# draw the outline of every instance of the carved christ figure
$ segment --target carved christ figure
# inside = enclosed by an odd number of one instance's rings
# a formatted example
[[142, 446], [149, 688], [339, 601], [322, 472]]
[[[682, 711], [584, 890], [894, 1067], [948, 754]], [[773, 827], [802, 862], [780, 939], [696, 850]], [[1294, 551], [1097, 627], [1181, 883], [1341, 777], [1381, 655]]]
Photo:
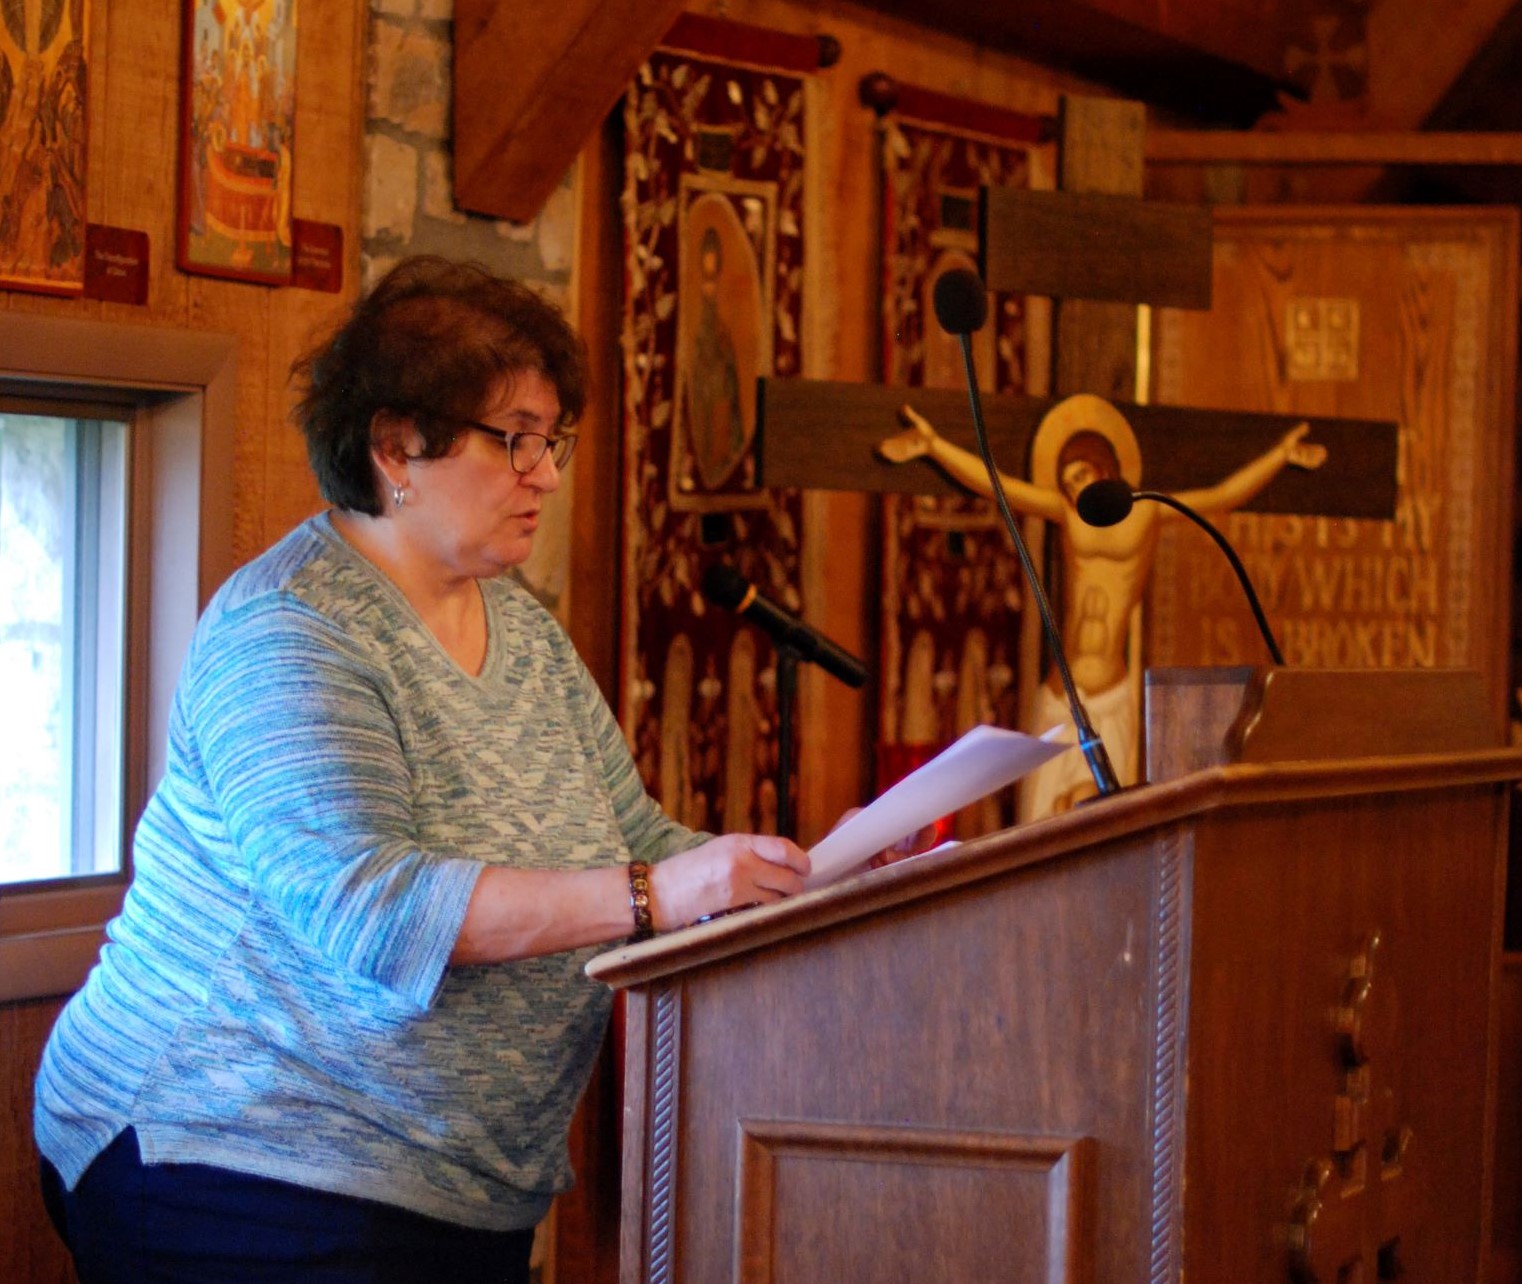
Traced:
[[[1065, 607], [1062, 630], [1075, 683], [1124, 784], [1136, 778], [1136, 714], [1128, 680], [1128, 641], [1131, 615], [1144, 592], [1164, 523], [1184, 519], [1172, 509], [1158, 504], [1137, 504], [1122, 522], [1107, 528], [1090, 527], [1077, 515], [1076, 496], [1095, 480], [1124, 477], [1133, 487], [1140, 483], [1140, 459], [1130, 427], [1112, 405], [1097, 397], [1081, 394], [1058, 403], [1043, 420], [1035, 441], [1056, 452], [1055, 485], [1049, 487], [1000, 473], [1000, 484], [1013, 511], [1051, 521], [1060, 531]], [[1311, 428], [1304, 422], [1291, 429], [1273, 448], [1210, 487], [1179, 492], [1175, 497], [1209, 517], [1220, 517], [1250, 501], [1287, 466], [1314, 471], [1326, 460], [1326, 447], [1304, 441]], [[928, 421], [906, 404], [899, 413], [907, 428], [881, 441], [876, 453], [891, 463], [927, 458], [965, 489], [991, 499], [988, 475], [980, 457], [943, 439]], [[1033, 781], [1039, 802], [1021, 807], [1030, 816], [1064, 810], [1095, 791], [1082, 762], [1068, 769], [1069, 754], [1048, 764], [1070, 774], [1060, 789]], [[1053, 672], [1037, 694], [1038, 732], [1069, 717], [1058, 676]]]

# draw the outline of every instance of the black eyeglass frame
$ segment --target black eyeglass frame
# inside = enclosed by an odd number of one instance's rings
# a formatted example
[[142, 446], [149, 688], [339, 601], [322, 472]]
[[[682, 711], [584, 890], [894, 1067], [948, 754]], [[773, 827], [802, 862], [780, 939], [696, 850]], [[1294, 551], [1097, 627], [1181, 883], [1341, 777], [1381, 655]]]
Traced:
[[[507, 450], [510, 466], [521, 475], [527, 475], [537, 467], [548, 452], [557, 470], [563, 470], [569, 462], [579, 437], [576, 432], [563, 432], [553, 436], [534, 430], [507, 430], [470, 419], [457, 420], [461, 426], [487, 434], [502, 442]], [[536, 439], [542, 444], [527, 467], [521, 465], [518, 458], [519, 442], [523, 439]]]

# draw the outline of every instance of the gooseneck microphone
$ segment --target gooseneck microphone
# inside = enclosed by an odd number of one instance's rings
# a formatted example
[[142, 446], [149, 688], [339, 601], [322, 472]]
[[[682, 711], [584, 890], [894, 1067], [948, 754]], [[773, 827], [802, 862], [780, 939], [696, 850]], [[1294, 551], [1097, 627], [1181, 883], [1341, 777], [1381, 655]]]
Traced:
[[978, 449], [988, 474], [992, 495], [1014, 544], [1064, 688], [1078, 736], [1078, 743], [1101, 796], [1118, 792], [1120, 787], [1104, 743], [1094, 728], [1079, 697], [1066, 656], [1065, 647], [1029, 551], [1005, 495], [987, 437], [970, 340], [971, 334], [981, 329], [987, 318], [987, 296], [982, 280], [970, 269], [954, 269], [943, 274], [934, 286], [934, 309], [941, 327], [960, 341]]
[[716, 562], [705, 571], [700, 587], [704, 597], [721, 607], [734, 611], [766, 632], [779, 647], [791, 648], [802, 659], [816, 664], [850, 687], [860, 688], [868, 676], [864, 663], [780, 605], [765, 596], [731, 566]]
[[1077, 496], [1076, 509], [1081, 519], [1093, 527], [1107, 527], [1117, 524], [1131, 513], [1135, 501], [1144, 499], [1160, 503], [1184, 515], [1206, 532], [1222, 551], [1236, 574], [1269, 652], [1276, 666], [1284, 666], [1285, 662], [1246, 569], [1233, 548], [1217, 528], [1201, 514], [1174, 496], [1162, 492], [1134, 489], [1122, 478], [1106, 478], [1091, 483]]

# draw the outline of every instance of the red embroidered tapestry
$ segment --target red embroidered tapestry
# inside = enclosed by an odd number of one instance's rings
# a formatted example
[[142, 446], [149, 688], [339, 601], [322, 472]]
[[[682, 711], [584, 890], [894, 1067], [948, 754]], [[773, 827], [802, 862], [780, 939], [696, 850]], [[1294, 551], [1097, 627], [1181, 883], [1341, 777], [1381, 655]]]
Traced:
[[708, 565], [725, 561], [770, 597], [797, 611], [802, 504], [796, 492], [765, 491], [756, 486], [756, 377], [799, 373], [803, 260], [804, 82], [794, 75], [660, 50], [641, 67], [625, 98], [624, 464], [620, 717], [644, 780], [670, 814], [696, 829], [772, 831], [777, 821], [776, 669], [773, 648], [753, 627], [705, 601], [698, 589]]

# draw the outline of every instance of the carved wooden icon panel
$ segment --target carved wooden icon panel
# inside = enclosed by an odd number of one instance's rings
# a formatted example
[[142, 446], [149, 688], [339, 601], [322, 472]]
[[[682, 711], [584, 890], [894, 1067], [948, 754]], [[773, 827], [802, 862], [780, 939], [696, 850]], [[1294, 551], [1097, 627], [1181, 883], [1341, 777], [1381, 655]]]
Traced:
[[[1484, 673], [1500, 713], [1506, 687], [1506, 618], [1508, 602], [1517, 236], [1514, 211], [1377, 210], [1221, 211], [1216, 224], [1214, 305], [1209, 312], [1162, 311], [1157, 315], [1155, 402], [1397, 421], [1399, 427], [1399, 498], [1392, 522], [1237, 513], [1225, 525], [1256, 584], [1289, 665], [1313, 667], [1476, 667]], [[1200, 533], [1181, 528], [1162, 541], [1148, 605], [1147, 659], [1152, 666], [1259, 662], [1262, 647], [1227, 564]]]

